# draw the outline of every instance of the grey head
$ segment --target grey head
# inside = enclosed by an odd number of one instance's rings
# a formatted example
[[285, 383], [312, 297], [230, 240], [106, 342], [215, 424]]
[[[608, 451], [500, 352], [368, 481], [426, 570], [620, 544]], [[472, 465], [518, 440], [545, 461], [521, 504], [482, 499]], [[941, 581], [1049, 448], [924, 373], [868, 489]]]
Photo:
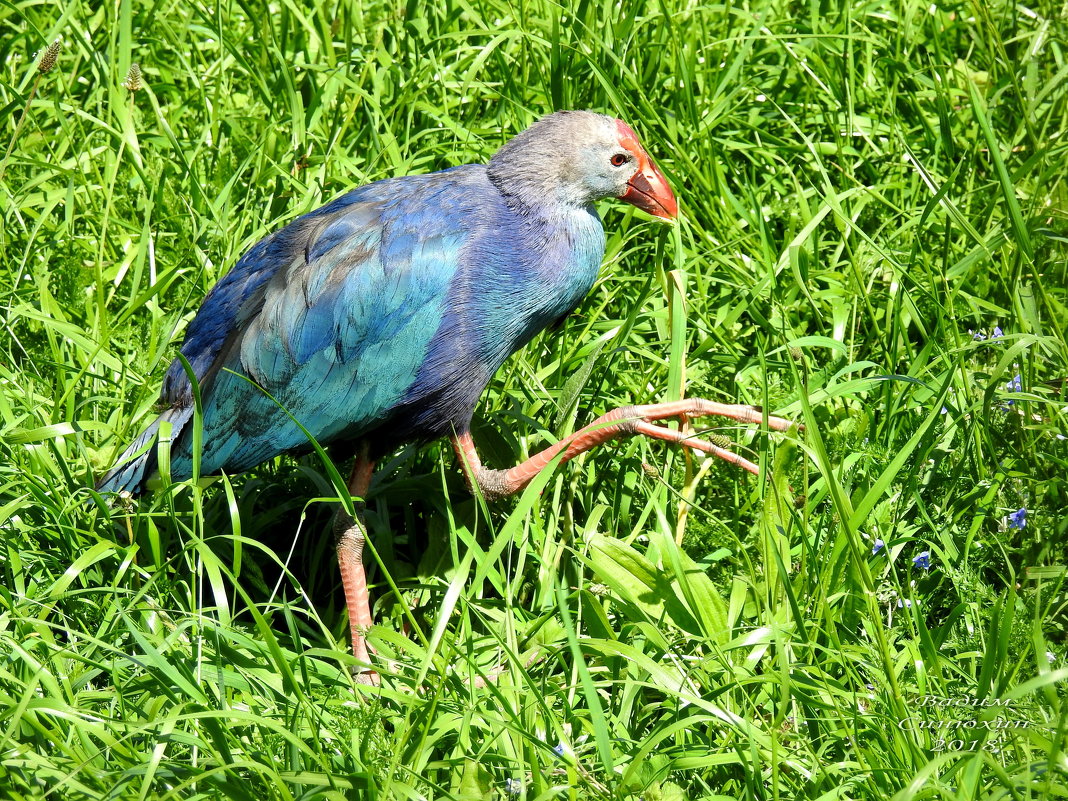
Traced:
[[509, 204], [528, 214], [554, 216], [571, 210], [588, 208], [594, 202], [607, 198], [623, 199], [662, 219], [673, 220], [677, 214], [677, 203], [665, 178], [649, 157], [632, 129], [620, 120], [589, 111], [559, 111], [542, 118], [502, 146], [488, 163], [487, 172], [491, 180]]

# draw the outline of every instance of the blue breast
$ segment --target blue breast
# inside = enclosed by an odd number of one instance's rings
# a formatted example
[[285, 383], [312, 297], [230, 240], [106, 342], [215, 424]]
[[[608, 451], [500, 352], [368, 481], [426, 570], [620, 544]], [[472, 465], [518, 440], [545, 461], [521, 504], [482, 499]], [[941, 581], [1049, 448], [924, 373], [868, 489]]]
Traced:
[[521, 218], [501, 203], [479, 226], [479, 231], [467, 248], [446, 300], [444, 318], [433, 339], [414, 383], [375, 437], [380, 450], [387, 450], [396, 442], [414, 438], [428, 440], [467, 429], [480, 395], [505, 360], [548, 326], [571, 312], [594, 286], [603, 257], [605, 242], [601, 221], [593, 209], [578, 212], [563, 221], [547, 222]]

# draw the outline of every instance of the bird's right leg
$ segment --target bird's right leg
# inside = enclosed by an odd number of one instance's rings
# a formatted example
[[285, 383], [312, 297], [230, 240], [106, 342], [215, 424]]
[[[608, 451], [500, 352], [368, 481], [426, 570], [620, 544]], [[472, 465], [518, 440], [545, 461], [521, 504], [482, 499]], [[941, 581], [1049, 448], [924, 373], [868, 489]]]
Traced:
[[719, 416], [750, 424], [760, 424], [764, 419], [771, 430], [784, 431], [794, 425], [786, 419], [764, 415], [761, 410], [750, 406], [720, 403], [693, 398], [674, 402], [646, 405], [621, 407], [607, 413], [569, 437], [541, 451], [515, 467], [505, 470], [495, 470], [482, 466], [469, 431], [453, 435], [453, 444], [472, 493], [477, 486], [487, 500], [503, 497], [522, 490], [557, 456], [566, 462], [602, 443], [624, 436], [642, 435], [675, 443], [716, 456], [755, 474], [760, 473], [757, 466], [738, 454], [693, 435], [656, 425], [654, 421], [710, 416]]
[[353, 654], [361, 664], [354, 671], [355, 678], [360, 683], [378, 685], [378, 676], [370, 666], [370, 657], [366, 641], [366, 631], [373, 624], [363, 558], [366, 530], [363, 518], [364, 501], [371, 479], [374, 463], [369, 459], [366, 445], [361, 444], [348, 483], [348, 491], [356, 501], [356, 519], [348, 515], [343, 508], [338, 510], [333, 525], [338, 563], [342, 580], [349, 620]]

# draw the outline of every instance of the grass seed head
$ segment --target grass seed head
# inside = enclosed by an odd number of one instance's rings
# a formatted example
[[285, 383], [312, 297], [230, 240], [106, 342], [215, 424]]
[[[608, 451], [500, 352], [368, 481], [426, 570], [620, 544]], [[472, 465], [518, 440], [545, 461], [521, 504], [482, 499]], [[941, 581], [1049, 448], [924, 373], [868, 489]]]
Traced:
[[62, 46], [61, 40], [57, 38], [44, 50], [42, 55], [38, 64], [38, 70], [41, 75], [50, 72], [56, 65]]
[[141, 89], [143, 85], [142, 78], [142, 72], [138, 63], [132, 63], [126, 75], [125, 81], [121, 85], [132, 94]]
[[724, 435], [713, 433], [709, 433], [706, 437], [710, 442], [718, 447], [729, 450], [733, 443], [731, 439]]

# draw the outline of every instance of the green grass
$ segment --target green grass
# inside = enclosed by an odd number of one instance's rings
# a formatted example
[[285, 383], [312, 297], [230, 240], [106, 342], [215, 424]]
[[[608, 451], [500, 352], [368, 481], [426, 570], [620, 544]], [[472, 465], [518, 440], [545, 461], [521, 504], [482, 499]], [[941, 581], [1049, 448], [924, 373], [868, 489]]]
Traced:
[[[530, 799], [1051, 799], [1068, 797], [1068, 597], [1065, 592], [1068, 491], [1068, 11], [1062, 3], [908, 2], [593, 3], [562, 8], [546, 2], [360, 3], [47, 2], [11, 1], [0, 11], [0, 167], [2, 347], [0, 351], [0, 795], [3, 799], [326, 798], [503, 798], [512, 786]], [[467, 495], [448, 447], [405, 448], [379, 467], [369, 504], [380, 691], [352, 685], [344, 610], [328, 530], [337, 499], [321, 459], [283, 459], [203, 487], [182, 485], [127, 506], [101, 503], [91, 484], [151, 418], [162, 376], [204, 294], [254, 241], [361, 182], [487, 159], [505, 139], [545, 112], [572, 107], [612, 112], [633, 124], [679, 194], [685, 217], [674, 230], [614, 203], [603, 209], [609, 240], [601, 282], [561, 330], [542, 335], [501, 369], [481, 403], [475, 436], [491, 466], [510, 465], [617, 405], [689, 395], [758, 404], [805, 425], [803, 433], [767, 436], [709, 424], [767, 470], [769, 481], [650, 442], [619, 442], [544, 475], [520, 498], [484, 508]], [[40, 75], [32, 55], [62, 37], [56, 69]], [[508, 669], [485, 688], [473, 680], [503, 661]], [[123, 86], [133, 62], [144, 72], [139, 91]], [[929, 550], [930, 571], [912, 564]]]

